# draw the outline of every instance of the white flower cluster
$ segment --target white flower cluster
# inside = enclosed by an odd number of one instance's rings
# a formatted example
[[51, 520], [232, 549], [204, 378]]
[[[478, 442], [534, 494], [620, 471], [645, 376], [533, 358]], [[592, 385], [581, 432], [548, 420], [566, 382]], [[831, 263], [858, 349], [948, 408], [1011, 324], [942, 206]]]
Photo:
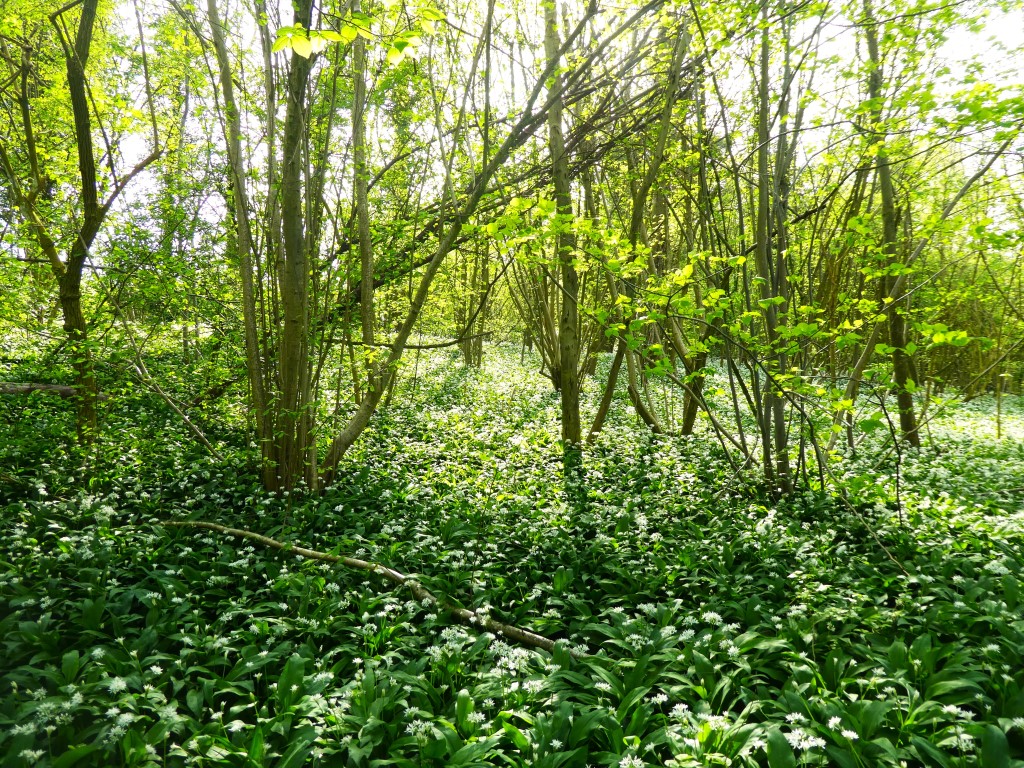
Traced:
[[794, 750], [800, 751], [823, 747], [825, 746], [825, 741], [819, 737], [808, 734], [803, 728], [795, 728], [791, 732], [784, 734], [786, 739]]
[[524, 648], [511, 646], [501, 641], [496, 641], [493, 645], [494, 651], [498, 657], [495, 669], [499, 674], [516, 675], [523, 673], [527, 670], [531, 657], [530, 652]]

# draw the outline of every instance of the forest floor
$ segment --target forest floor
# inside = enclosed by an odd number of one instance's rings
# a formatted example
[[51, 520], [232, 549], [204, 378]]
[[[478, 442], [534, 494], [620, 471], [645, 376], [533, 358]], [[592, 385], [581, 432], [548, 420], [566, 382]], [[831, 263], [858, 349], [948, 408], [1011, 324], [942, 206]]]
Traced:
[[[875, 434], [833, 468], [850, 503], [812, 490], [775, 501], [734, 471], [710, 436], [656, 438], [639, 427], [625, 399], [617, 402], [607, 429], [586, 457], [586, 503], [569, 507], [560, 478], [557, 399], [541, 376], [496, 352], [479, 374], [437, 354], [346, 458], [338, 483], [322, 496], [268, 495], [256, 487], [245, 442], [224, 414], [205, 423], [225, 459], [205, 457], [165, 406], [141, 391], [108, 401], [104, 436], [86, 460], [62, 445], [70, 431], [66, 404], [42, 396], [0, 401], [0, 766], [567, 766], [981, 766], [1024, 766], [1024, 402], [1006, 397], [997, 440], [993, 399], [951, 407], [930, 423], [925, 448], [896, 455]], [[453, 622], [445, 612], [372, 574], [315, 561], [208, 531], [164, 528], [160, 520], [194, 518], [251, 530], [292, 544], [380, 562], [415, 577], [436, 596], [560, 641], [550, 654]]]

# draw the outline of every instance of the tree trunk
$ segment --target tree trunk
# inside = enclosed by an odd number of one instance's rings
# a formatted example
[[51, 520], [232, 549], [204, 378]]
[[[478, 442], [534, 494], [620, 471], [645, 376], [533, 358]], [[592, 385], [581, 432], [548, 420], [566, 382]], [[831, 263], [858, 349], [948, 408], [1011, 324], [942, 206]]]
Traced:
[[240, 115], [234, 94], [232, 71], [216, 0], [206, 0], [225, 112], [224, 128], [231, 176], [231, 200], [234, 219], [231, 240], [238, 258], [241, 290], [246, 366], [258, 442], [260, 446], [262, 479], [265, 487], [274, 487], [277, 472], [274, 463], [272, 423], [268, 409], [263, 363], [261, 359], [257, 321], [257, 311], [253, 264], [253, 241], [248, 199], [247, 176], [241, 149], [241, 128]]
[[[770, 264], [770, 214], [773, 197], [768, 158], [770, 136], [768, 124], [769, 102], [768, 78], [769, 48], [767, 13], [765, 8], [761, 40], [760, 67], [758, 90], [757, 210], [755, 256], [763, 307], [762, 313], [768, 344], [775, 349], [778, 345], [776, 298], [786, 299], [786, 283]], [[774, 376], [769, 376], [763, 392], [762, 431], [765, 441], [763, 456], [765, 474], [769, 481], [774, 481], [781, 492], [788, 493], [792, 487], [790, 473], [785, 413], [785, 401]], [[786, 354], [776, 348], [773, 358], [775, 376], [786, 371]]]
[[69, 259], [68, 267], [58, 281], [60, 303], [64, 320], [63, 328], [68, 338], [68, 350], [71, 356], [75, 379], [77, 410], [76, 430], [79, 443], [86, 444], [91, 442], [99, 425], [96, 407], [98, 396], [98, 385], [95, 377], [93, 357], [88, 341], [87, 326], [81, 306], [81, 267], [73, 268], [73, 261]]
[[[574, 480], [571, 476], [578, 473], [582, 465], [581, 430], [579, 404], [579, 354], [578, 319], [579, 277], [573, 263], [577, 240], [572, 229], [573, 208], [570, 194], [568, 159], [565, 148], [562, 121], [564, 116], [560, 92], [552, 102], [548, 115], [549, 149], [551, 156], [554, 193], [557, 215], [555, 245], [561, 285], [561, 309], [558, 326], [558, 386], [561, 396], [561, 415], [564, 468], [567, 482]], [[545, 48], [548, 62], [558, 64], [560, 44], [555, 3], [546, 3], [545, 8]], [[553, 82], [557, 93], [562, 89], [562, 74], [555, 74]]]
[[[379, 382], [373, 356], [375, 339], [374, 322], [374, 270], [368, 198], [368, 173], [366, 151], [366, 40], [358, 35], [353, 42], [353, 89], [352, 130], [355, 200], [358, 250], [360, 269], [360, 320], [364, 353], [367, 357], [366, 373], [368, 391], [373, 391]], [[353, 0], [353, 13], [361, 13], [359, 0]]]
[[[696, 375], [690, 380], [689, 387], [684, 394], [684, 405], [680, 431], [683, 436], [693, 435], [697, 414], [701, 406], [700, 399], [703, 392], [705, 377], [701, 375]], [[703, 369], [707, 363], [707, 352], [701, 352], [692, 356], [690, 363], [695, 371]]]
[[[890, 163], [885, 145], [886, 135], [883, 129], [883, 73], [876, 25], [870, 0], [864, 0], [865, 32], [870, 64], [868, 94], [873, 106], [871, 113], [873, 121], [872, 129], [874, 138], [872, 144], [876, 151], [876, 170], [882, 203], [883, 234], [882, 249], [888, 266], [896, 265], [898, 253], [898, 215], [895, 202], [895, 193]], [[921, 447], [912, 392], [910, 388], [910, 360], [906, 353], [906, 325], [900, 304], [893, 295], [896, 277], [888, 272], [882, 278], [882, 296], [888, 300], [887, 317], [895, 386], [902, 436], [911, 446]]]
[[[83, 221], [81, 229], [70, 250], [64, 270], [58, 274], [59, 297], [75, 375], [75, 383], [79, 392], [77, 424], [77, 433], [80, 444], [91, 442], [98, 428], [96, 406], [98, 391], [92, 354], [89, 346], [87, 328], [81, 305], [81, 289], [82, 271], [91, 245], [107, 210], [99, 204], [85, 69], [89, 58], [98, 4], [98, 0], [84, 0], [73, 47], [64, 40], [68, 86], [73, 111], [82, 195]], [[56, 17], [51, 17], [60, 32]]]
[[[312, 410], [308, 352], [309, 334], [309, 268], [304, 229], [303, 191], [304, 169], [304, 138], [307, 132], [306, 94], [311, 66], [310, 59], [292, 55], [288, 78], [286, 115], [282, 142], [281, 215], [283, 242], [283, 264], [279, 264], [278, 277], [283, 319], [279, 349], [280, 393], [274, 406], [276, 445], [275, 489], [289, 489], [304, 480], [309, 487], [316, 488], [316, 464], [308, 459], [312, 437]], [[311, 20], [311, 0], [297, 0], [293, 4], [295, 22], [308, 30]]]

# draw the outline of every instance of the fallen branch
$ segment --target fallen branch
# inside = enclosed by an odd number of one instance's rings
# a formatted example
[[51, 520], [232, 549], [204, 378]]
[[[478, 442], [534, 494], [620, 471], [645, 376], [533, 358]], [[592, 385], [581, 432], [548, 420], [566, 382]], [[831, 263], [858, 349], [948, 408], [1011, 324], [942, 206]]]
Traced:
[[486, 616], [438, 599], [416, 580], [384, 565], [346, 556], [339, 556], [284, 543], [275, 539], [253, 532], [204, 521], [185, 520], [181, 521], [159, 521], [161, 525], [179, 527], [192, 527], [203, 528], [224, 534], [256, 541], [266, 546], [310, 559], [341, 564], [348, 567], [377, 573], [393, 583], [409, 588], [417, 600], [432, 602], [462, 623], [479, 627], [525, 645], [544, 649], [550, 652], [554, 649], [555, 641], [521, 628], [499, 622]]
[[[76, 386], [37, 383], [0, 382], [0, 395], [16, 395], [29, 394], [37, 391], [55, 394], [65, 399], [77, 397], [78, 393]], [[99, 400], [106, 400], [109, 396], [101, 393], [97, 396]]]

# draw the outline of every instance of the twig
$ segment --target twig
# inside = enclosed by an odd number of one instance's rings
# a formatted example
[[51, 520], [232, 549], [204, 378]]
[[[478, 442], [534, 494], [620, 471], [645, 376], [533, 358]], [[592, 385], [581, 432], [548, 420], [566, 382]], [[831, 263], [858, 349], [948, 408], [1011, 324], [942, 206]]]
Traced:
[[555, 641], [524, 629], [503, 623], [437, 598], [415, 579], [381, 564], [350, 557], [334, 555], [289, 544], [248, 530], [233, 528], [210, 522], [191, 520], [173, 521], [159, 521], [163, 526], [202, 528], [258, 542], [266, 546], [310, 559], [341, 564], [348, 567], [373, 572], [398, 585], [408, 587], [417, 600], [434, 603], [462, 623], [479, 627], [528, 646], [540, 648], [550, 652], [555, 648]]

